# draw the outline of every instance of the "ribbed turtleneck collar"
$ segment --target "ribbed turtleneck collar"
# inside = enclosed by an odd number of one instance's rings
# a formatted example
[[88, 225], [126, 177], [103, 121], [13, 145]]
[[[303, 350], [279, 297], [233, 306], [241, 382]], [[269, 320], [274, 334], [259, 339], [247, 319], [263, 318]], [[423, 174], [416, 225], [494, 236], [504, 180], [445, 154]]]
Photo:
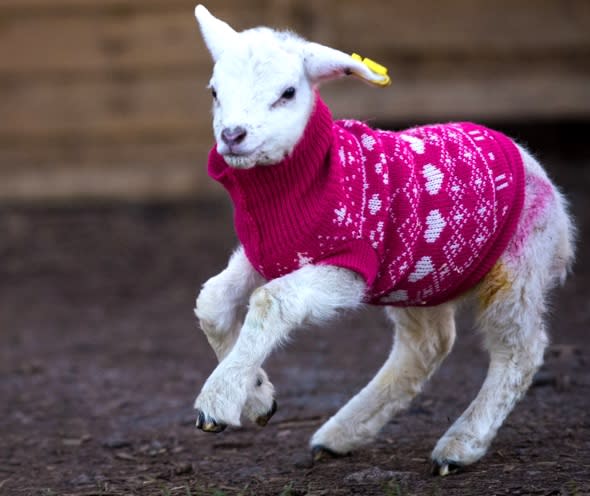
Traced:
[[286, 239], [294, 248], [320, 231], [319, 223], [328, 222], [338, 194], [339, 182], [333, 178], [334, 172], [330, 162], [333, 137], [333, 123], [330, 111], [318, 95], [312, 113], [302, 137], [291, 154], [278, 164], [264, 166], [256, 166], [250, 169], [236, 169], [229, 166], [213, 147], [209, 156], [209, 175], [222, 184], [231, 196], [234, 206], [234, 221], [238, 237], [246, 249], [246, 254], [256, 268], [266, 276], [262, 267], [257, 261], [283, 258], [276, 253], [286, 249]]

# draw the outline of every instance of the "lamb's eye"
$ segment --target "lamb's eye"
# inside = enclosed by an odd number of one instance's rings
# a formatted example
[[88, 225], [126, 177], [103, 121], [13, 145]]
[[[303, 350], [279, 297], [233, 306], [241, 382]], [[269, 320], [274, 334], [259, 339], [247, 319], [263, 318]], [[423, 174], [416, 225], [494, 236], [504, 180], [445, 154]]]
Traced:
[[215, 89], [216, 88], [211, 88], [212, 97], [216, 100], [217, 98], [217, 93]]
[[294, 87], [288, 87], [283, 93], [281, 97], [282, 99], [289, 100], [293, 99], [295, 95], [296, 91]]

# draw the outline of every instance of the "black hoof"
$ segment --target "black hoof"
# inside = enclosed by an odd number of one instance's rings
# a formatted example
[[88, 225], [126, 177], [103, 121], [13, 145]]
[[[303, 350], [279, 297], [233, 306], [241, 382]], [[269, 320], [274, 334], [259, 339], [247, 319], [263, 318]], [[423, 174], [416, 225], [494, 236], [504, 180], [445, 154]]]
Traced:
[[348, 455], [339, 453], [338, 453], [322, 445], [313, 446], [311, 452], [313, 461], [317, 462], [324, 459], [329, 459], [340, 458]]
[[458, 473], [462, 471], [463, 467], [462, 465], [456, 462], [448, 460], [446, 460], [439, 462], [434, 460], [432, 464], [431, 472], [433, 476], [440, 476], [442, 477]]
[[258, 417], [255, 421], [257, 425], [263, 427], [267, 425], [269, 421], [276, 412], [278, 408], [278, 406], [276, 400], [273, 400], [273, 403], [270, 411], [263, 415]]
[[227, 426], [226, 424], [218, 423], [213, 419], [208, 416], [202, 411], [197, 409], [197, 416], [196, 427], [205, 432], [216, 433], [221, 432], [225, 430]]

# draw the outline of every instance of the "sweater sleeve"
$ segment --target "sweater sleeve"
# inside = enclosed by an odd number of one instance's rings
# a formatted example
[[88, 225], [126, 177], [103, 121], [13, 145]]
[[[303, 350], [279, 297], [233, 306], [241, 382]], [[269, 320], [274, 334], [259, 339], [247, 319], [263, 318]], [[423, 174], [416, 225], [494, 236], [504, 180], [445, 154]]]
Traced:
[[357, 273], [363, 278], [367, 286], [367, 294], [369, 294], [372, 286], [376, 279], [378, 272], [378, 257], [376, 252], [366, 241], [360, 240], [355, 240], [342, 244], [325, 256], [314, 262], [319, 265], [330, 265], [348, 269]]

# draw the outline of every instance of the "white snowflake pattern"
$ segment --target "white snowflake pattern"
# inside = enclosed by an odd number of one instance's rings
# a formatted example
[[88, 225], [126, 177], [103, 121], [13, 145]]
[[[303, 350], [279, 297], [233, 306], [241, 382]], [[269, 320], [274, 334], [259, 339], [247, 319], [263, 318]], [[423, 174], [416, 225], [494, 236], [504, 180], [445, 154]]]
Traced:
[[370, 151], [372, 151], [376, 143], [376, 141], [374, 137], [370, 135], [366, 134], [361, 135], [361, 140], [363, 147]]
[[339, 208], [334, 210], [334, 212], [336, 215], [336, 219], [334, 219], [334, 222], [339, 224], [340, 226], [344, 221], [347, 213], [347, 209], [346, 205], [344, 205]]
[[313, 262], [313, 258], [308, 255], [310, 254], [298, 252], [297, 255], [297, 259], [295, 260], [298, 264], [299, 268], [310, 264]]
[[371, 215], [375, 215], [380, 211], [382, 206], [382, 202], [377, 193], [374, 193], [368, 202], [369, 212], [370, 210]]

